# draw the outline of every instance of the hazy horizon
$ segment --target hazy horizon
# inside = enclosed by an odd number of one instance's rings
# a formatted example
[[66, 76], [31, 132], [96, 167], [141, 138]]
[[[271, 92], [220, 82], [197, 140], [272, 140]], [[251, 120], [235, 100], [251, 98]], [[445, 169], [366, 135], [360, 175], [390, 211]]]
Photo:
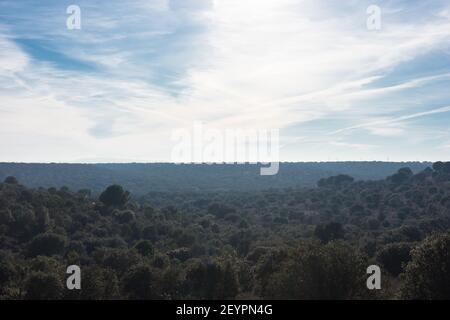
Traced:
[[[80, 164], [164, 164], [187, 165], [231, 165], [258, 164], [256, 163], [251, 163], [247, 162], [243, 163], [227, 162], [214, 163], [202, 162], [193, 162], [189, 163], [171, 162], [157, 161], [151, 162], [139, 161], [125, 160], [121, 161], [117, 160], [111, 161], [106, 160], [95, 162], [82, 161], [64, 162], [34, 162], [12, 161], [0, 161], [0, 163], [13, 164]], [[440, 160], [435, 161], [423, 160], [424, 161], [418, 160], [390, 161], [376, 160], [328, 160], [320, 160], [316, 161], [280, 161], [279, 164], [288, 163], [352, 163], [368, 163], [372, 162], [379, 163], [429, 163], [431, 164], [435, 162], [442, 161]]]

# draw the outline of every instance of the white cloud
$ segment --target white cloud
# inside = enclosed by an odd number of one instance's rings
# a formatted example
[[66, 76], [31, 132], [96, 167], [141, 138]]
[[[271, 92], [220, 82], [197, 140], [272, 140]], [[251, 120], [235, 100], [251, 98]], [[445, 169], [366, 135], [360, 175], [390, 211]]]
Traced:
[[[161, 0], [149, 5], [147, 1], [132, 1], [124, 20], [132, 22], [136, 9], [159, 14], [162, 27], [154, 29], [154, 22], [115, 33], [121, 22], [112, 13], [96, 12], [79, 35], [55, 30], [59, 37], [66, 37], [74, 43], [64, 53], [102, 67], [101, 72], [88, 73], [64, 70], [34, 59], [17, 46], [5, 30], [0, 33], [0, 73], [1, 94], [0, 145], [11, 145], [11, 139], [22, 142], [12, 149], [11, 157], [21, 159], [38, 159], [36, 148], [26, 148], [29, 136], [38, 141], [34, 146], [45, 146], [47, 160], [87, 158], [170, 159], [170, 132], [181, 126], [190, 127], [194, 121], [203, 121], [217, 128], [284, 128], [336, 114], [358, 114], [358, 118], [348, 117], [358, 123], [332, 132], [333, 136], [362, 128], [377, 136], [402, 136], [406, 129], [398, 124], [404, 120], [437, 113], [433, 111], [397, 118], [369, 118], [375, 111], [361, 107], [386, 96], [448, 78], [448, 73], [406, 80], [402, 83], [383, 87], [370, 86], [381, 80], [398, 65], [438, 48], [450, 38], [450, 24], [447, 20], [412, 22], [384, 22], [382, 31], [372, 32], [365, 29], [366, 8], [354, 7], [346, 15], [318, 6], [315, 1], [273, 0], [216, 0], [200, 7]], [[203, 31], [197, 33], [191, 30], [188, 37], [175, 33], [190, 23]], [[365, 148], [371, 145], [337, 141], [335, 147]], [[167, 74], [174, 79], [164, 86], [157, 81]], [[383, 109], [383, 113], [402, 110], [402, 104]], [[165, 50], [150, 42], [158, 40], [163, 47], [166, 41], [173, 41]], [[72, 148], [66, 147], [56, 141], [70, 141]], [[402, 13], [394, 9], [385, 11], [392, 15]], [[323, 135], [327, 142], [330, 130], [324, 130]], [[101, 34], [97, 34], [94, 27], [100, 28]], [[307, 136], [304, 141], [315, 139]]]
[[4, 38], [0, 37], [0, 71], [2, 74], [13, 73], [21, 71], [26, 67], [29, 61], [28, 57], [13, 43]]
[[367, 129], [371, 134], [384, 137], [391, 137], [402, 136], [407, 133], [407, 129], [406, 131], [403, 124], [387, 124], [383, 126], [378, 126], [368, 127]]

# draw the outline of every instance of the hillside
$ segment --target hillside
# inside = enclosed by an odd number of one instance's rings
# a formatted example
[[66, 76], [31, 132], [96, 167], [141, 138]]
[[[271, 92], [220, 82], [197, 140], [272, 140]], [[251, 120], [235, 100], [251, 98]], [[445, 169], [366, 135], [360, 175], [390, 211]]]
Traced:
[[32, 187], [54, 187], [58, 188], [65, 186], [75, 191], [82, 189], [90, 189], [94, 194], [98, 194], [109, 185], [116, 183], [122, 185], [135, 196], [143, 195], [149, 192], [156, 191], [160, 192], [169, 191], [200, 191], [204, 192], [219, 191], [246, 191], [265, 190], [273, 188], [298, 187], [314, 187], [320, 179], [339, 174], [349, 174], [357, 180], [372, 180], [383, 179], [403, 167], [409, 167], [415, 172], [420, 172], [432, 163], [408, 162], [403, 163], [385, 162], [332, 162], [314, 163], [281, 163], [279, 173], [273, 176], [259, 176], [260, 165], [192, 164], [177, 165], [173, 164], [39, 164], [13, 163], [0, 163], [0, 179], [2, 180], [8, 176], [13, 176], [26, 185]]

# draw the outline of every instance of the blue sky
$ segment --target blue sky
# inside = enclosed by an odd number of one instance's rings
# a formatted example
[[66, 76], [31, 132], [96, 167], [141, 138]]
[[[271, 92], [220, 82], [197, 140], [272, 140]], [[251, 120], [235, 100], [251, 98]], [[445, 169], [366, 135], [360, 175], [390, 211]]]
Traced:
[[[280, 159], [286, 161], [384, 160], [450, 160], [450, 3], [446, 1], [421, 1], [223, 0], [138, 0], [122, 1], [0, 0], [0, 150], [0, 161], [48, 162], [107, 161], [171, 161], [172, 135], [177, 128], [190, 128], [195, 121], [222, 130], [233, 128], [278, 129], [281, 137]], [[68, 30], [66, 8], [73, 3], [81, 8], [81, 30]], [[373, 3], [381, 8], [381, 30], [368, 30], [366, 9]]]

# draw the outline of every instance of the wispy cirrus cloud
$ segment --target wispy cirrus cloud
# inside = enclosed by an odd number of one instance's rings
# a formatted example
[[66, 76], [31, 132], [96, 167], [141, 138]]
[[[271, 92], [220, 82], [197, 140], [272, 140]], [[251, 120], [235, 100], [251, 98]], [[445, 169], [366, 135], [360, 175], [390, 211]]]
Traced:
[[[408, 138], [418, 134], [428, 137], [445, 126], [450, 117], [445, 108], [450, 101], [448, 68], [450, 64], [449, 46], [450, 32], [449, 5], [444, 1], [382, 1], [382, 30], [369, 32], [366, 27], [368, 1], [333, 1], [255, 0], [197, 0], [113, 1], [105, 5], [88, 1], [77, 1], [82, 10], [82, 30], [65, 29], [65, 4], [48, 0], [37, 6], [31, 1], [0, 1], [0, 147], [10, 150], [0, 161], [69, 161], [82, 158], [124, 158], [142, 161], [170, 161], [170, 137], [173, 130], [200, 120], [218, 128], [281, 128], [284, 160], [361, 159], [361, 149], [367, 151], [367, 159], [424, 159], [450, 156], [438, 152], [438, 145]], [[392, 146], [402, 141], [400, 148]], [[426, 147], [430, 152], [419, 151]]]

